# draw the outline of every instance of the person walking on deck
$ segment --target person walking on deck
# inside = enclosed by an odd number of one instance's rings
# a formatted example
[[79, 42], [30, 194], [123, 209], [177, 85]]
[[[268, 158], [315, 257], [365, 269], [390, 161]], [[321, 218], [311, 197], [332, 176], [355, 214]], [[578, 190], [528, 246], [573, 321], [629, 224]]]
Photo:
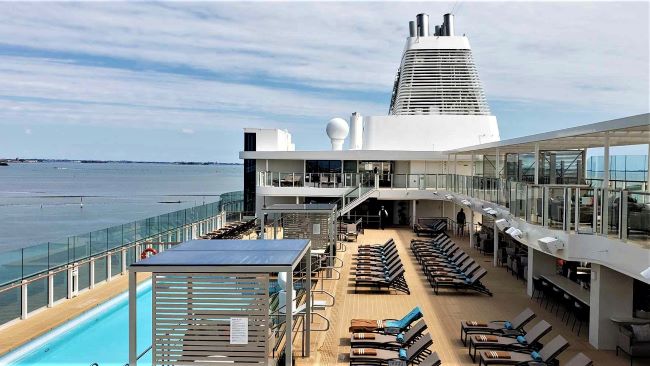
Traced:
[[466, 217], [462, 207], [459, 212], [458, 211], [456, 219], [457, 225], [457, 234], [461, 236], [464, 235], [464, 228], [466, 220]]
[[381, 206], [381, 208], [379, 212], [379, 219], [380, 227], [383, 231], [386, 225], [386, 222], [388, 218], [388, 213], [385, 209], [384, 206]]

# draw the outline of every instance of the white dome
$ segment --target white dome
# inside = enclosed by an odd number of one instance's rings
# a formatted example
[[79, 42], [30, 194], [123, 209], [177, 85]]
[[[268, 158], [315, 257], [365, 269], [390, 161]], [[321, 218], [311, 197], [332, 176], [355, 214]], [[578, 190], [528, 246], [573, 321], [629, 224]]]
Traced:
[[348, 136], [349, 131], [349, 127], [346, 120], [339, 118], [332, 118], [327, 125], [326, 130], [327, 134], [330, 139], [343, 140]]

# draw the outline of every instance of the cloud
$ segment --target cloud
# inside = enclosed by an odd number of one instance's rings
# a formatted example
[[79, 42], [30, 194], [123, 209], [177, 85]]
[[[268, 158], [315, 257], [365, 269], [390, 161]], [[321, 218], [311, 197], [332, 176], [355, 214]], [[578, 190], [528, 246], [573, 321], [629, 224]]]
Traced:
[[[438, 24], [454, 3], [332, 3], [328, 2], [272, 3], [67, 3], [0, 3], [0, 124], [52, 124], [113, 126], [117, 128], [158, 128], [181, 132], [187, 120], [195, 126], [237, 131], [243, 127], [280, 127], [315, 135], [329, 118], [358, 111], [366, 115], [386, 114], [410, 19], [423, 10], [432, 15], [430, 24]], [[475, 60], [489, 100], [550, 104], [597, 111], [618, 112], [621, 116], [648, 111], [649, 70], [648, 2], [497, 3], [477, 2], [463, 4], [456, 17], [456, 31], [467, 34], [472, 44]]]
[[24, 132], [26, 135], [30, 135], [32, 134], [32, 130], [30, 128], [26, 128], [24, 131]]
[[195, 133], [196, 132], [192, 129], [188, 128], [184, 128], [180, 131], [184, 134], [186, 134], [191, 135]]

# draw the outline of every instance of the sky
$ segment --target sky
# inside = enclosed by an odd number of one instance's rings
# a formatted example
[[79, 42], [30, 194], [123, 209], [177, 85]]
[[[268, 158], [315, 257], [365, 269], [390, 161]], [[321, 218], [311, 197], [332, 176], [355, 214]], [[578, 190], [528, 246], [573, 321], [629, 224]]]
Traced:
[[[493, 114], [497, 116], [502, 139], [650, 112], [649, 39], [649, 2], [301, 2], [155, 2], [78, 2], [0, 2], [0, 157], [238, 162], [238, 151], [242, 150], [244, 126], [289, 129], [298, 150], [330, 149], [324, 126], [331, 117], [347, 118], [354, 110], [364, 115], [387, 115], [392, 86], [408, 32], [408, 22], [421, 12], [431, 14], [431, 24], [440, 24], [444, 13], [455, 10], [457, 33], [468, 35], [477, 67]], [[640, 147], [626, 152], [644, 154], [648, 149]]]

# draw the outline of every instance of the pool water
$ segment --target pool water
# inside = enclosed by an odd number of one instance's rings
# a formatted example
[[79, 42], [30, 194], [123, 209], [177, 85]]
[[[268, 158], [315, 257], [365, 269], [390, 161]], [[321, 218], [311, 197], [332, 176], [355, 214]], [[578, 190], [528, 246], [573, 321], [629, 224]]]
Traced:
[[[49, 366], [60, 365], [79, 365], [88, 366], [96, 362], [99, 366], [122, 366], [128, 363], [128, 295], [126, 292], [73, 320], [57, 328], [0, 358], [0, 365], [23, 366], [45, 365]], [[151, 282], [139, 285], [137, 298], [138, 322], [137, 335], [138, 353], [142, 352], [150, 346], [152, 329], [151, 322]], [[139, 360], [143, 364], [151, 364], [151, 352], [149, 351]]]

